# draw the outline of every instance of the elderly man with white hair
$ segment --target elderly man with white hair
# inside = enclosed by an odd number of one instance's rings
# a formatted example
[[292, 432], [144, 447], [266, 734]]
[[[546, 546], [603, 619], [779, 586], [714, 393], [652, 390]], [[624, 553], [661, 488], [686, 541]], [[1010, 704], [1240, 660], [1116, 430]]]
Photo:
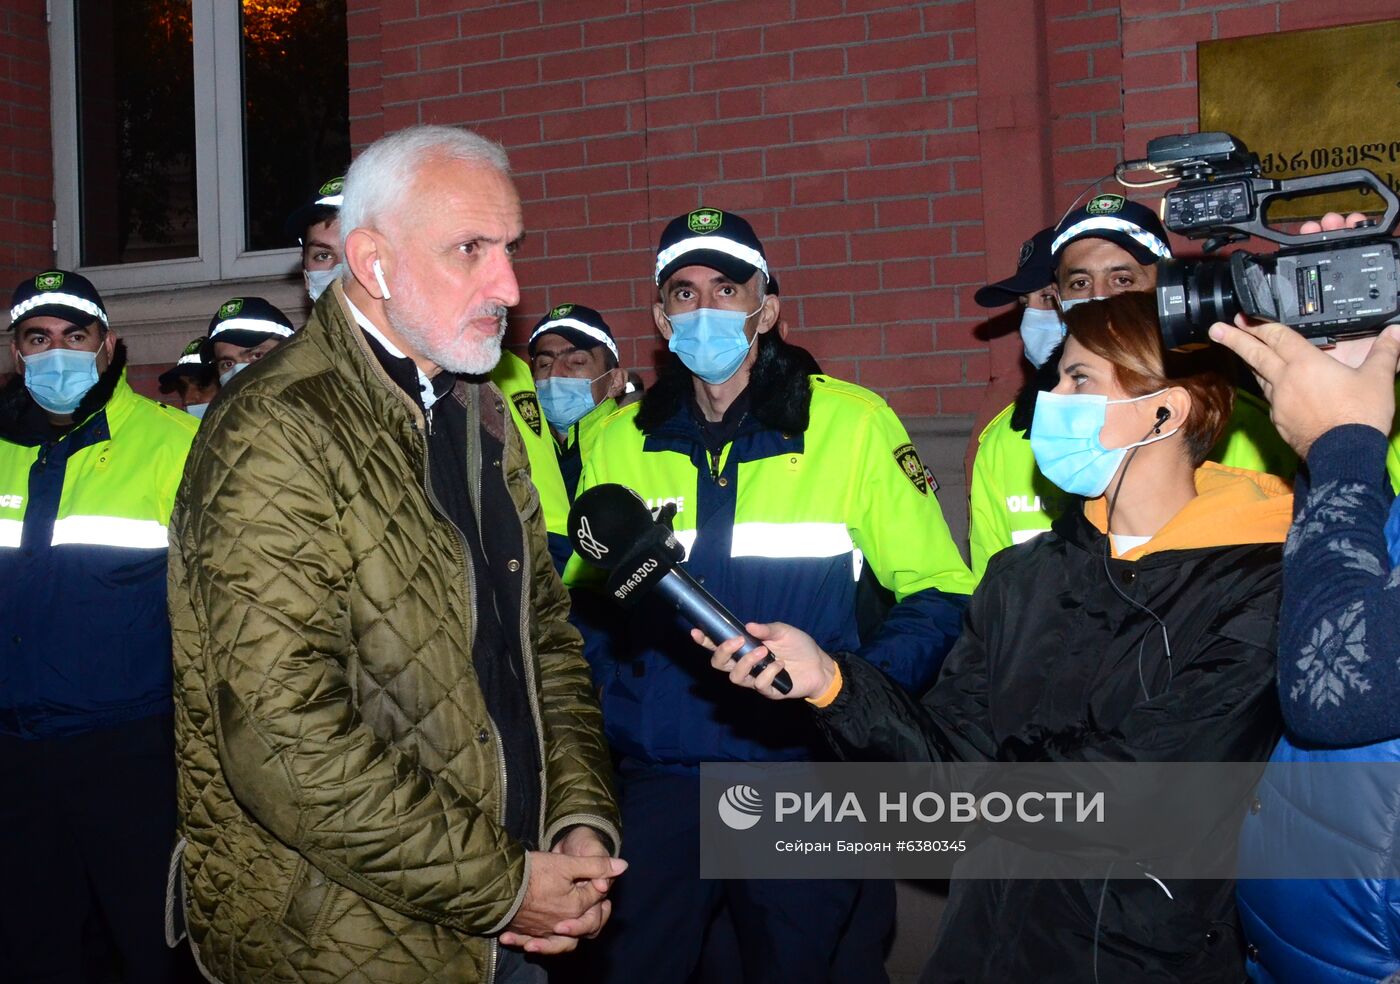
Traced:
[[319, 299], [306, 329], [249, 370], [198, 438], [172, 520], [171, 605], [175, 641], [183, 906], [193, 951], [208, 976], [219, 981], [532, 982], [545, 980], [536, 955], [563, 952], [600, 930], [610, 914], [609, 887], [624, 869], [607, 755], [578, 635], [566, 621], [568, 603], [547, 551], [539, 502], [501, 392], [481, 378], [498, 360], [506, 310], [519, 300], [512, 260], [523, 233], [521, 209], [502, 148], [467, 131], [415, 126], [367, 147], [346, 176], [341, 219], [346, 276]]

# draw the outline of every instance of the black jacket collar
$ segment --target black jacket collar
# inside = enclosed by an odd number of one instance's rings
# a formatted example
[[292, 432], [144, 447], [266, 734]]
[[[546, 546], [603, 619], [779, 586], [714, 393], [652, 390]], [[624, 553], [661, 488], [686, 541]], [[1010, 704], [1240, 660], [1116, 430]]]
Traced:
[[[752, 369], [748, 390], [751, 400], [750, 417], [769, 429], [791, 434], [804, 433], [809, 425], [811, 393], [810, 375], [820, 371], [815, 359], [803, 348], [783, 342], [775, 332], [771, 331], [759, 337], [757, 358]], [[658, 380], [643, 396], [634, 421], [638, 429], [647, 434], [654, 433], [681, 412], [689, 413], [694, 377], [674, 353], [662, 369]]]

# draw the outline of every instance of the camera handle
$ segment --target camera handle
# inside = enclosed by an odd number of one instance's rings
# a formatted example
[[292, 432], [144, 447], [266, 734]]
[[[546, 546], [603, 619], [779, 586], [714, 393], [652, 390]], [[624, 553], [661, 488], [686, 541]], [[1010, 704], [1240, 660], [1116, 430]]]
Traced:
[[[1283, 180], [1257, 179], [1253, 182], [1260, 220], [1247, 223], [1231, 223], [1231, 228], [1285, 245], [1298, 245], [1323, 242], [1338, 242], [1387, 234], [1393, 229], [1400, 214], [1400, 200], [1386, 184], [1370, 170], [1359, 168]], [[1322, 191], [1337, 191], [1352, 188], [1369, 188], [1387, 204], [1384, 214], [1374, 225], [1308, 234], [1285, 233], [1264, 225], [1262, 217], [1267, 214], [1269, 204], [1274, 201], [1295, 198]]]

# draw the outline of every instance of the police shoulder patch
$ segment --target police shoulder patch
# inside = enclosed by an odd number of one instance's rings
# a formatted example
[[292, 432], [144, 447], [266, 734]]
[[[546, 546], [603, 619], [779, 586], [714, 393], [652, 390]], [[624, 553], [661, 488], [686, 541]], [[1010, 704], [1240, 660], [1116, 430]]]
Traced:
[[917, 451], [912, 443], [906, 443], [895, 449], [893, 453], [896, 461], [908, 479], [921, 494], [928, 495], [931, 486], [936, 489], [936, 483], [931, 483], [931, 475], [922, 462]]
[[537, 437], [542, 435], [542, 414], [535, 392], [527, 390], [515, 393], [510, 397], [520, 417], [533, 431]]

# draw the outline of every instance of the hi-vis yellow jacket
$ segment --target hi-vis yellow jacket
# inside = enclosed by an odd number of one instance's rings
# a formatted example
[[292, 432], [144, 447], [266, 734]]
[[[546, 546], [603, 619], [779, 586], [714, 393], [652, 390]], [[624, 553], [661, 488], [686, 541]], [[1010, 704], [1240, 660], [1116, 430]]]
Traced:
[[[812, 375], [806, 429], [776, 427], [752, 410], [718, 454], [709, 453], [687, 400], [645, 433], [637, 427], [639, 411], [659, 390], [605, 420], [584, 463], [580, 492], [601, 483], [619, 483], [635, 490], [654, 509], [671, 502], [678, 508], [672, 525], [688, 552], [685, 569], [742, 620], [790, 622], [808, 632], [827, 650], [858, 651], [914, 693], [929, 686], [957, 632], [973, 580], [952, 540], [924, 467], [902, 424], [883, 400], [866, 389], [822, 375]], [[606, 732], [614, 750], [635, 763], [689, 767], [701, 761], [795, 759], [819, 752], [805, 708], [775, 705], [733, 689], [660, 601], [596, 631], [585, 628], [586, 649], [603, 705]], [[880, 625], [862, 637], [856, 611], [858, 582], [865, 567], [896, 600]], [[591, 571], [576, 554], [566, 572], [566, 584], [589, 584]]]
[[[0, 636], [0, 734], [29, 738], [69, 735], [171, 710], [171, 644], [166, 591], [167, 525], [198, 420], [185, 412], [149, 400], [133, 392], [121, 374], [108, 400], [57, 441], [31, 444], [14, 426], [19, 417], [6, 413], [0, 443], [0, 587], [7, 628]], [[34, 413], [26, 394], [10, 391], [5, 410]]]
[[489, 378], [507, 398], [512, 418], [522, 438], [529, 462], [531, 478], [537, 489], [544, 515], [551, 553], [557, 569], [561, 570], [571, 551], [567, 535], [567, 520], [571, 499], [562, 477], [555, 441], [541, 410], [529, 365], [517, 355], [503, 350], [500, 360]]

